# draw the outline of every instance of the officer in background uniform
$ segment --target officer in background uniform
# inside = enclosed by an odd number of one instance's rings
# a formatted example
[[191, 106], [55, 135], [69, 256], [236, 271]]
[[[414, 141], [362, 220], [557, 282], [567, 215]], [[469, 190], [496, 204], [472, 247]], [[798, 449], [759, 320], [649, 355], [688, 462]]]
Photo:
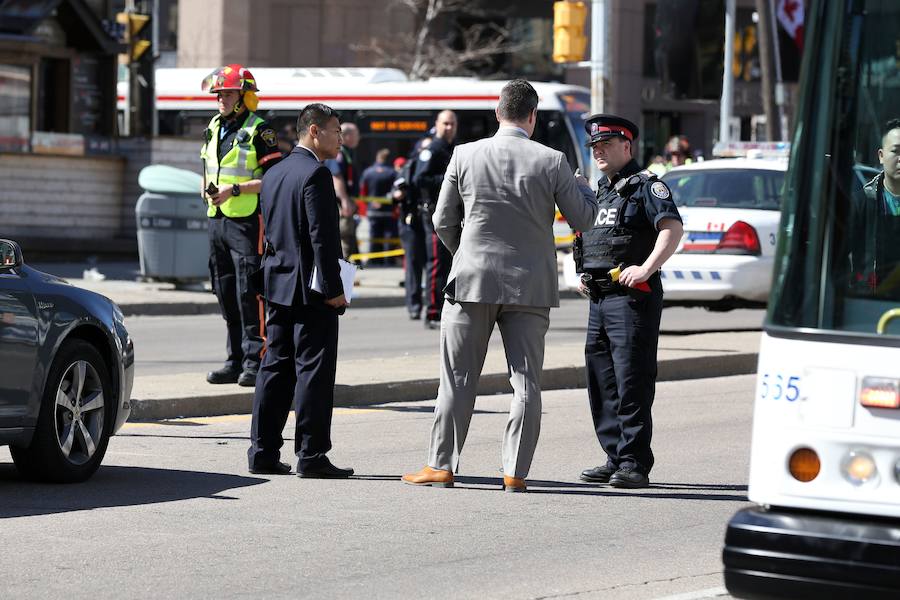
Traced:
[[583, 273], [581, 291], [591, 299], [585, 349], [589, 399], [596, 435], [607, 456], [606, 464], [582, 471], [581, 480], [627, 488], [647, 487], [654, 460], [650, 445], [652, 429], [651, 408], [654, 399], [657, 368], [657, 350], [663, 293], [659, 268], [675, 251], [683, 232], [681, 218], [667, 186], [649, 171], [642, 171], [632, 155], [639, 128], [621, 117], [603, 114], [591, 116], [585, 124], [596, 165], [606, 176], [599, 181], [597, 196], [600, 207], [594, 227], [576, 238], [575, 257], [577, 271]]
[[418, 155], [431, 144], [432, 138], [427, 136], [418, 141], [407, 161], [402, 166], [393, 185], [392, 198], [400, 208], [399, 234], [404, 251], [404, 265], [405, 279], [404, 284], [406, 309], [411, 320], [421, 319], [422, 305], [422, 278], [426, 260], [425, 241], [425, 232], [421, 215], [418, 189], [412, 183], [419, 165]]
[[[363, 171], [360, 181], [360, 197], [367, 202], [367, 216], [369, 224], [369, 252], [378, 252], [392, 249], [392, 242], [398, 235], [393, 203], [390, 195], [396, 175], [394, 168], [389, 164], [390, 150], [383, 148], [376, 152], [376, 162]], [[393, 259], [371, 259], [367, 264], [388, 264]]]
[[417, 171], [413, 181], [417, 189], [422, 204], [421, 217], [425, 234], [426, 266], [426, 283], [425, 290], [427, 306], [424, 324], [427, 329], [439, 329], [444, 297], [444, 287], [447, 283], [453, 256], [440, 240], [435, 232], [432, 220], [444, 175], [453, 151], [453, 144], [457, 131], [457, 117], [453, 111], [445, 110], [437, 114], [434, 137], [429, 147], [422, 150], [418, 157]]
[[223, 368], [207, 374], [207, 381], [213, 384], [236, 383], [249, 387], [254, 386], [260, 363], [263, 340], [261, 332], [262, 302], [250, 283], [250, 275], [259, 269], [262, 250], [262, 228], [258, 197], [263, 173], [281, 159], [275, 129], [253, 112], [258, 104], [256, 84], [251, 72], [236, 63], [214, 70], [203, 82], [202, 89], [217, 96], [218, 114], [212, 118], [206, 130], [201, 156], [204, 166], [203, 194], [208, 203], [211, 281], [227, 326], [227, 358]]

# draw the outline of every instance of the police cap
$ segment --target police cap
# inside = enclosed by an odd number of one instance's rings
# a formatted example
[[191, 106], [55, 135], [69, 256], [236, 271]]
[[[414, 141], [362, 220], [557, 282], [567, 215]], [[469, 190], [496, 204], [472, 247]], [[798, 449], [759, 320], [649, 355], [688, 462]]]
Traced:
[[586, 147], [590, 147], [601, 141], [615, 137], [621, 137], [633, 142], [638, 137], [639, 129], [635, 124], [628, 120], [614, 115], [604, 114], [595, 114], [588, 118], [585, 123], [585, 129], [589, 137]]

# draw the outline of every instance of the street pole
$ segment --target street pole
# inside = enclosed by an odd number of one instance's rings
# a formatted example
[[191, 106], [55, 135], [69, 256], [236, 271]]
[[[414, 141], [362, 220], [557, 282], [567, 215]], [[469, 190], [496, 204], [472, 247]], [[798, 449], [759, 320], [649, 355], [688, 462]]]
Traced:
[[775, 89], [773, 73], [773, 49], [774, 45], [770, 5], [768, 0], [756, 0], [757, 14], [758, 18], [757, 23], [759, 42], [759, 55], [760, 59], [762, 96], [763, 106], [766, 117], [766, 133], [767, 141], [776, 141], [781, 139], [780, 120], [775, 104]]
[[732, 114], [733, 100], [733, 82], [732, 64], [734, 48], [736, 4], [736, 0], [726, 0], [725, 19], [725, 44], [723, 66], [723, 75], [722, 96], [720, 106], [720, 119], [719, 142], [730, 142], [730, 122]]
[[[608, 79], [608, 67], [610, 63], [608, 52], [609, 48], [607, 32], [609, 21], [609, 4], [607, 0], [592, 0], [591, 11], [591, 114], [604, 113], [606, 106], [606, 83]], [[591, 160], [590, 175], [591, 181], [597, 181], [600, 176], [600, 172], [593, 160]]]
[[788, 132], [784, 130], [785, 124], [784, 112], [785, 98], [782, 71], [778, 30], [776, 19], [776, 12], [774, 4], [774, 0], [768, 0], [769, 8], [770, 24], [773, 42], [773, 51], [775, 70], [775, 101], [778, 111], [780, 137], [778, 141], [785, 140], [789, 137]]
[[150, 85], [151, 123], [151, 134], [154, 139], [159, 135], [157, 107], [155, 89], [156, 91], [156, 63], [160, 53], [159, 46], [159, 0], [152, 0], [151, 27], [151, 68], [149, 81]]

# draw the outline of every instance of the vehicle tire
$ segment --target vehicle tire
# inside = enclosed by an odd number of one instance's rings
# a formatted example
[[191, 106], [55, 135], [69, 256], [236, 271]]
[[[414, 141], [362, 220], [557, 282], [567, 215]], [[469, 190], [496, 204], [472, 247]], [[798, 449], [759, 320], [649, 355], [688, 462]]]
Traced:
[[90, 344], [81, 340], [70, 340], [63, 343], [49, 371], [42, 397], [39, 416], [31, 443], [27, 448], [10, 447], [10, 451], [17, 470], [24, 477], [35, 480], [62, 483], [80, 482], [89, 478], [98, 468], [105, 454], [115, 419], [115, 401], [108, 367], [98, 351]]

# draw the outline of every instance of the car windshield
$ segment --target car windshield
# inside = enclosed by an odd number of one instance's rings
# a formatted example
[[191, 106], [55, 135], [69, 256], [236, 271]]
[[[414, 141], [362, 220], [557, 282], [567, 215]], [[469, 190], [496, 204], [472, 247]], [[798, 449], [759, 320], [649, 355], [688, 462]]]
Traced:
[[713, 207], [770, 210], [779, 210], [785, 172], [775, 170], [753, 169], [704, 169], [668, 172], [662, 179], [670, 187], [676, 204], [680, 207]]

